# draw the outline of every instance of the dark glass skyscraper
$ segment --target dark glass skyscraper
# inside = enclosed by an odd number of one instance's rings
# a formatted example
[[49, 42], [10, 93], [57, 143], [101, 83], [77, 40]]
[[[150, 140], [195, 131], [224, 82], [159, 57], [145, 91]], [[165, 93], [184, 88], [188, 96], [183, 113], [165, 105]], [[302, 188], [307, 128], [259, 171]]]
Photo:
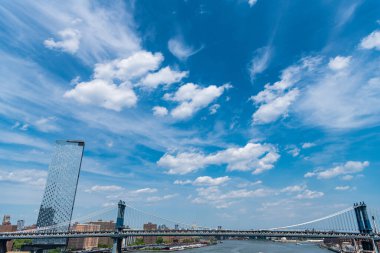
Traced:
[[[77, 187], [83, 154], [84, 146], [84, 141], [57, 141], [51, 162], [49, 166], [48, 176], [44, 194], [40, 208], [37, 223], [37, 228], [55, 226], [48, 231], [67, 231], [71, 220]], [[35, 239], [32, 244], [44, 244], [65, 245], [68, 241], [65, 239]]]

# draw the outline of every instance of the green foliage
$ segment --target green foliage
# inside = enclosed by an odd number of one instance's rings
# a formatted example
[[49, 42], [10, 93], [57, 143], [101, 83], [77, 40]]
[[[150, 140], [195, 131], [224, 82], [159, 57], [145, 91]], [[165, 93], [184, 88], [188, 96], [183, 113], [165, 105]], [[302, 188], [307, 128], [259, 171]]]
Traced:
[[143, 238], [136, 238], [135, 243], [132, 245], [144, 245], [145, 244]]
[[46, 252], [51, 253], [61, 253], [61, 250], [57, 248], [55, 249], [50, 249]]
[[162, 237], [157, 237], [156, 242], [156, 244], [162, 244], [164, 241]]
[[98, 244], [98, 248], [111, 248], [112, 246], [113, 245], [102, 244]]
[[13, 246], [13, 248], [17, 250], [21, 250], [22, 246], [27, 244], [31, 244], [32, 242], [32, 240], [30, 239], [15, 239], [13, 243], [14, 243]]

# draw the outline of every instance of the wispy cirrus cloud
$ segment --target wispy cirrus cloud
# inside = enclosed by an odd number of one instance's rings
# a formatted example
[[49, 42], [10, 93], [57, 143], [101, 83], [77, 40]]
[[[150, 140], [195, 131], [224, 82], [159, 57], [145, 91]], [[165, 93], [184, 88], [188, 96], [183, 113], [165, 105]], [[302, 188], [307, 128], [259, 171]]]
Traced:
[[228, 176], [219, 177], [213, 178], [209, 176], [201, 176], [199, 177], [198, 177], [194, 180], [178, 180], [174, 181], [174, 184], [180, 185], [184, 185], [191, 184], [198, 186], [215, 186], [223, 184], [229, 181], [230, 181], [231, 178]]
[[211, 186], [206, 188], [204, 187], [196, 189], [197, 193], [196, 197], [192, 199], [192, 203], [199, 204], [205, 204], [212, 205], [216, 208], [226, 208], [232, 205], [236, 201], [243, 199], [252, 198], [264, 197], [270, 194], [270, 191], [265, 189], [261, 188], [254, 190], [250, 190], [244, 189], [224, 191], [219, 188], [220, 187], [215, 186]]
[[[129, 5], [121, 1], [118, 1], [108, 8], [103, 8], [104, 6], [95, 1], [83, 1], [79, 3], [72, 1], [68, 1], [57, 6], [55, 3], [39, 3], [37, 2], [20, 4], [16, 2], [3, 3], [3, 7], [0, 11], [2, 17], [4, 17], [0, 23], [3, 29], [1, 33], [8, 33], [12, 31], [18, 36], [28, 35], [28, 40], [19, 40], [15, 43], [24, 48], [37, 48], [42, 46], [42, 41], [49, 48], [60, 50], [75, 54], [80, 59], [89, 64], [120, 56], [125, 56], [140, 50], [140, 39], [135, 32], [133, 27], [134, 21], [131, 14], [131, 9]], [[60, 38], [51, 38], [57, 35]], [[113, 15], [116, 11], [119, 15]]]
[[252, 80], [254, 80], [257, 74], [264, 72], [267, 68], [270, 62], [272, 51], [271, 47], [267, 46], [269, 47], [266, 47], [260, 48], [256, 50], [249, 66], [249, 71], [251, 79]]
[[111, 192], [123, 190], [125, 188], [115, 185], [95, 185], [90, 188], [85, 190], [85, 192], [91, 193], [94, 192]]
[[189, 57], [199, 52], [203, 49], [203, 46], [197, 49], [196, 49], [191, 46], [187, 45], [183, 39], [177, 36], [178, 37], [171, 38], [168, 42], [168, 48], [171, 53], [180, 60], [183, 61], [187, 60]]
[[58, 34], [60, 38], [58, 41], [52, 38], [50, 38], [44, 41], [45, 48], [46, 47], [51, 49], [60, 50], [73, 54], [77, 52], [79, 48], [80, 40], [80, 33], [78, 30], [74, 29], [65, 29], [63, 30], [58, 32]]
[[248, 0], [248, 3], [250, 7], [252, 7], [259, 1], [257, 0]]
[[45, 171], [33, 169], [8, 170], [3, 170], [3, 168], [0, 172], [0, 181], [10, 182], [13, 183], [26, 184], [31, 186], [35, 186], [41, 188], [45, 186], [47, 176], [47, 172]]
[[301, 80], [305, 72], [311, 71], [319, 63], [320, 59], [319, 57], [305, 57], [297, 64], [284, 69], [279, 80], [273, 84], [266, 84], [263, 91], [260, 92], [256, 95], [251, 97], [251, 99], [258, 108], [252, 115], [252, 120], [254, 124], [264, 124], [271, 123], [282, 117], [286, 116], [290, 106], [291, 106], [299, 95], [301, 91], [295, 85]]

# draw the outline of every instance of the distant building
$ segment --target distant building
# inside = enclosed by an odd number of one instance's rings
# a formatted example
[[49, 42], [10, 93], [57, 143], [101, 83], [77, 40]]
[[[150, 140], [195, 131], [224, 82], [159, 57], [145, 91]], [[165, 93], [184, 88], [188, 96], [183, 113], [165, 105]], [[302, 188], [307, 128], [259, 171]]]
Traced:
[[[51, 231], [68, 231], [70, 221], [71, 221], [72, 214], [79, 176], [84, 147], [84, 141], [57, 141], [55, 147], [52, 159], [49, 168], [47, 181], [37, 220], [37, 228], [54, 226], [54, 225], [63, 223], [66, 224], [49, 230]], [[34, 239], [32, 244], [39, 245], [47, 244], [50, 245], [66, 245], [67, 239], [64, 238], [58, 239]]]
[[[10, 217], [9, 215], [5, 215], [3, 221], [2, 225], [0, 225], [0, 233], [7, 232], [13, 232], [17, 231], [17, 226], [15, 225], [11, 225], [10, 221]], [[11, 251], [13, 245], [13, 241], [8, 241], [6, 245], [7, 249], [7, 251]], [[6, 220], [5, 217], [5, 216], [7, 216]]]
[[169, 228], [164, 224], [158, 226], [158, 230], [169, 230]]
[[[143, 236], [143, 240], [145, 244], [155, 244], [157, 239], [157, 237], [155, 236]], [[148, 223], [143, 225], [143, 229], [146, 230], [150, 231], [155, 230], [157, 230], [157, 224], [154, 224], [150, 222]]]
[[[66, 246], [70, 249], [77, 250], [82, 250], [82, 249], [86, 250], [90, 250], [98, 247], [98, 238], [96, 237], [88, 237], [84, 238], [70, 238], [68, 242], [68, 246]], [[73, 231], [82, 232], [99, 231], [100, 229], [100, 225], [92, 224], [77, 224], [77, 223], [73, 225], [72, 230]]]
[[[111, 220], [112, 221], [105, 221], [100, 220], [93, 222], [89, 222], [89, 224], [93, 224], [101, 226], [99, 230], [104, 231], [114, 231], [115, 229], [115, 222]], [[102, 246], [103, 247], [107, 245], [108, 246], [112, 246], [113, 242], [113, 239], [109, 237], [99, 237], [98, 240], [98, 246]]]
[[10, 215], [4, 215], [3, 218], [2, 225], [11, 225]]
[[37, 228], [36, 224], [31, 224], [33, 225], [26, 226], [25, 225], [23, 230], [33, 230]]
[[25, 221], [23, 220], [18, 220], [17, 223], [17, 231], [19, 231], [23, 230], [25, 225]]
[[175, 230], [179, 230], [179, 224], [175, 224]]

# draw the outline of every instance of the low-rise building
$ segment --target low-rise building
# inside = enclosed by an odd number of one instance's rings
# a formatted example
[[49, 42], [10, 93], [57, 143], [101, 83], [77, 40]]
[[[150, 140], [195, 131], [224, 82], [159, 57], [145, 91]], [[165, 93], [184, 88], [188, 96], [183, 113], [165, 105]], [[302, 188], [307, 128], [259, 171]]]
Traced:
[[[157, 239], [157, 237], [155, 236], [144, 236], [143, 239], [144, 243], [147, 244], [155, 244]], [[153, 230], [157, 230], [157, 224], [154, 224], [150, 222], [148, 223], [143, 225], [143, 229], [146, 230], [150, 231]]]
[[[89, 222], [89, 224], [99, 225], [100, 227], [100, 231], [114, 231], [115, 229], [115, 222], [111, 220], [112, 221], [107, 221], [97, 220], [99, 221]], [[98, 247], [111, 247], [113, 243], [113, 239], [109, 237], [99, 237], [98, 240]]]
[[[0, 225], [0, 233], [7, 232], [13, 232], [17, 231], [17, 225], [12, 225], [10, 222], [10, 216], [8, 215], [4, 215], [4, 217], [2, 225]], [[8, 241], [7, 244], [7, 251], [11, 251], [12, 249], [13, 241]]]
[[[74, 250], [81, 249], [90, 250], [98, 247], [98, 238], [96, 237], [88, 237], [84, 238], [70, 238], [68, 242], [68, 248], [71, 249], [76, 249]], [[73, 225], [72, 229], [73, 231], [82, 232], [99, 231], [100, 229], [100, 225], [92, 224], [79, 224], [77, 223]]]

